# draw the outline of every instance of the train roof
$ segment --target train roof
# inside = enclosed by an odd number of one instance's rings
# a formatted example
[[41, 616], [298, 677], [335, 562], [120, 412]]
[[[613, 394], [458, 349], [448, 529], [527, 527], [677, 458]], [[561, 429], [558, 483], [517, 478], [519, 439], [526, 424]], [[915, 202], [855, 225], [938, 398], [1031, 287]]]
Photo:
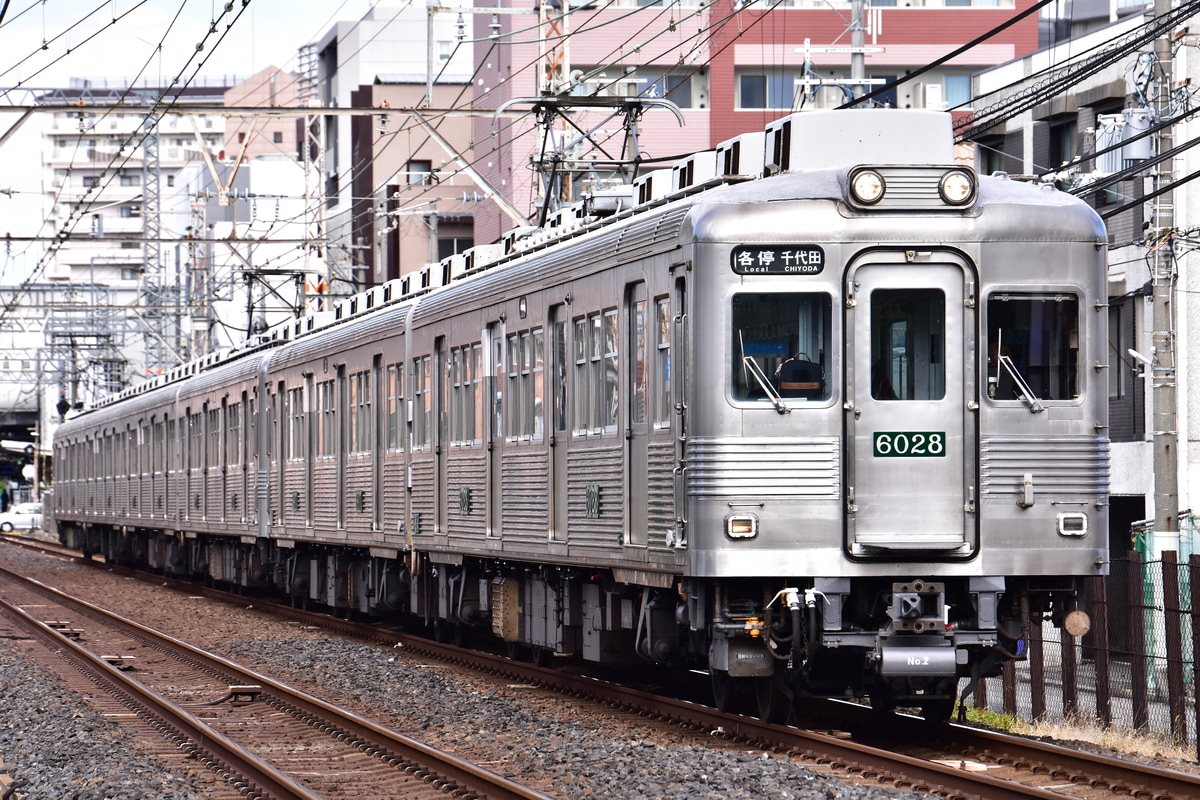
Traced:
[[[685, 206], [766, 202], [777, 199], [840, 198], [846, 170], [859, 164], [953, 165], [952, 119], [948, 112], [883, 109], [797, 112], [769, 123], [763, 131], [743, 134], [721, 143], [713, 150], [689, 155], [671, 167], [642, 174], [633, 183], [597, 189], [580, 203], [555, 211], [543, 226], [516, 227], [495, 243], [477, 246], [416, 272], [336, 302], [333, 309], [276, 326], [238, 348], [224, 350], [180, 366], [103, 400], [97, 409], [182, 381], [265, 349], [276, 348], [398, 304], [415, 304], [421, 297], [510, 264], [536, 252], [636, 219], [670, 202]], [[1081, 206], [1092, 236], [1103, 236], [1103, 225], [1092, 210], [1073, 196], [1013, 181], [986, 179], [980, 181], [980, 203], [999, 202], [1045, 209], [1047, 205]], [[1031, 224], [1046, 217], [1030, 211]], [[696, 230], [695, 238], [705, 238], [704, 231]]]

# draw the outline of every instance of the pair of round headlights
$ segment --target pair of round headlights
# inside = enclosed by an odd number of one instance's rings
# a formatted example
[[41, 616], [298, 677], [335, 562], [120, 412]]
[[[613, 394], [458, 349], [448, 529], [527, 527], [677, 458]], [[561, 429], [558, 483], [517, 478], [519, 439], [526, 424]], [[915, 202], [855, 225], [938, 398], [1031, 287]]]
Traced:
[[[975, 182], [971, 174], [964, 170], [950, 170], [941, 177], [938, 184], [939, 194], [942, 200], [949, 205], [960, 206], [970, 203], [975, 196]], [[872, 205], [878, 203], [885, 196], [887, 189], [886, 179], [879, 171], [872, 169], [862, 169], [853, 173], [850, 180], [850, 189], [855, 201], [863, 205]]]

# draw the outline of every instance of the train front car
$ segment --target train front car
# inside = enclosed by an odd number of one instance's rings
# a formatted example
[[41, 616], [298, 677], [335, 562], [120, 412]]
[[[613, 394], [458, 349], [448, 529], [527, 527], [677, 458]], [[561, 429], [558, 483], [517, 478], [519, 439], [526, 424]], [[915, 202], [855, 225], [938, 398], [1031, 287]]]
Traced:
[[949, 115], [929, 112], [862, 111], [792, 115], [768, 127], [766, 153], [777, 176], [716, 191], [693, 208], [691, 380], [687, 383], [686, 467], [690, 626], [710, 630], [709, 662], [718, 704], [750, 696], [763, 717], [778, 717], [796, 695], [868, 696], [876, 707], [920, 706], [928, 717], [950, 714], [960, 679], [995, 675], [1006, 660], [1019, 659], [1047, 615], [1075, 635], [1088, 627], [1080, 602], [1081, 578], [1106, 574], [1108, 477], [1105, 237], [1100, 219], [1084, 204], [1051, 188], [983, 177], [954, 163]]

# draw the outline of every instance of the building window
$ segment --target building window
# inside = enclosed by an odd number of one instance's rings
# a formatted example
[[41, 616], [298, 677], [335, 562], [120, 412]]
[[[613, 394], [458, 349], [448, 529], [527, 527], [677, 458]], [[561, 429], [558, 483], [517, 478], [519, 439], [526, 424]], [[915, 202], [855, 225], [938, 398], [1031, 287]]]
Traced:
[[947, 75], [945, 81], [945, 98], [948, 109], [971, 108], [971, 77], [967, 75]]
[[141, 183], [141, 176], [136, 174], [122, 174], [119, 178], [119, 184], [122, 186], [139, 186]]
[[238, 132], [237, 137], [237, 142], [240, 144], [244, 143], [246, 139], [246, 132]]
[[283, 143], [284, 139], [283, 132], [279, 131], [273, 131], [273, 143], [278, 144]]
[[412, 159], [407, 162], [406, 169], [409, 185], [428, 185], [431, 179], [432, 165], [432, 161], [425, 159]]
[[753, 74], [746, 74], [739, 77], [739, 98], [738, 107], [744, 109], [764, 108], [781, 109], [791, 109], [793, 105], [794, 80], [792, 76]]

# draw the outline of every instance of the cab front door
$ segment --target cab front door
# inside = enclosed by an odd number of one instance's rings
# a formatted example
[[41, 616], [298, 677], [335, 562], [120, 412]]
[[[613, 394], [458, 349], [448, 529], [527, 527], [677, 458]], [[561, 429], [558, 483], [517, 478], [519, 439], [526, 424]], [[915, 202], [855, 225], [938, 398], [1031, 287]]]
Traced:
[[847, 393], [846, 418], [846, 479], [844, 489], [849, 553], [862, 557], [970, 556], [975, 546], [975, 475], [974, 284], [969, 267], [950, 253], [900, 251], [873, 253], [851, 265], [846, 278]]

